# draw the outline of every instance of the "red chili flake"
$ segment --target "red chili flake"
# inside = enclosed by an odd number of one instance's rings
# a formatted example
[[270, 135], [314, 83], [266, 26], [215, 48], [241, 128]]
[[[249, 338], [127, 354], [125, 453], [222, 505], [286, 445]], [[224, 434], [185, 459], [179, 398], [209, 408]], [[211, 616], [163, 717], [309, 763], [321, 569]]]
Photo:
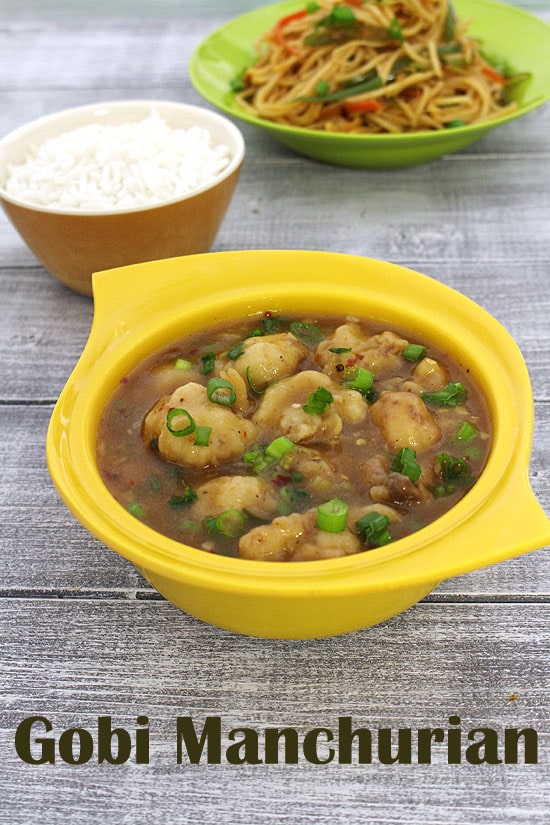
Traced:
[[290, 483], [293, 479], [289, 476], [287, 476], [280, 474], [279, 474], [273, 478], [272, 482], [278, 486], [285, 486]]
[[124, 376], [120, 381], [121, 384], [125, 384], [128, 383], [129, 379], [127, 376]]
[[129, 486], [132, 488], [134, 488], [136, 486], [136, 482], [134, 480], [130, 480], [129, 482]]
[[346, 364], [347, 367], [351, 367], [355, 365], [356, 363], [357, 358], [349, 358]]
[[364, 359], [364, 355], [359, 353], [355, 356], [358, 360], [362, 360]]

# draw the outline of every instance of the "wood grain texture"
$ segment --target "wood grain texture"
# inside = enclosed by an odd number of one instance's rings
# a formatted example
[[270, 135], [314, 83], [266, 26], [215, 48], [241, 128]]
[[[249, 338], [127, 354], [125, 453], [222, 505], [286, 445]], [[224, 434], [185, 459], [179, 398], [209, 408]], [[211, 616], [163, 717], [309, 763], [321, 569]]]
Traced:
[[[24, 601], [2, 607], [8, 632], [2, 643], [7, 700], [2, 725], [3, 823], [27, 823], [37, 816], [54, 825], [71, 810], [71, 823], [136, 823], [135, 803], [142, 821], [226, 823], [265, 825], [307, 823], [448, 823], [496, 825], [543, 824], [546, 812], [548, 736], [544, 732], [547, 640], [543, 636], [549, 608], [507, 605], [508, 621], [502, 622], [503, 606], [420, 605], [380, 627], [336, 639], [307, 642], [266, 642], [217, 631], [191, 619], [165, 603], [137, 603], [130, 614], [119, 601], [75, 602]], [[351, 716], [355, 727], [394, 728], [446, 727], [450, 715], [458, 714], [464, 734], [481, 725], [495, 729], [532, 727], [539, 732], [540, 765], [447, 765], [445, 751], [435, 752], [432, 765], [338, 765], [314, 766], [301, 759], [297, 765], [176, 765], [175, 724], [177, 716], [191, 716], [199, 729], [207, 716], [221, 716], [224, 742], [230, 729], [247, 726], [259, 731], [269, 727], [294, 727], [302, 736], [313, 727], [337, 728], [338, 716]], [[22, 719], [35, 714], [46, 714], [57, 733], [76, 725], [94, 730], [98, 715], [111, 715], [114, 725], [135, 729], [137, 715], [146, 714], [151, 724], [150, 764], [68, 766], [61, 763], [36, 767], [22, 764], [12, 748], [15, 730]], [[526, 650], [537, 655], [539, 664], [525, 671]], [[60, 626], [71, 630], [60, 636]]]
[[[0, 214], [0, 669], [0, 824], [28, 825], [32, 822], [110, 825], [193, 823], [224, 825], [547, 825], [549, 792], [548, 619], [550, 547], [440, 584], [422, 603], [378, 627], [334, 639], [299, 642], [258, 641], [207, 626], [172, 607], [153, 591], [134, 567], [90, 535], [65, 509], [49, 479], [43, 447], [52, 407], [88, 339], [94, 303], [62, 287], [36, 261], [4, 216]], [[239, 186], [213, 249], [313, 248], [390, 260], [423, 272], [466, 294], [494, 315], [516, 339], [529, 369], [535, 402], [535, 428], [530, 476], [535, 495], [550, 515], [550, 106], [492, 132], [466, 150], [422, 167], [385, 172], [340, 169], [296, 156], [260, 131], [241, 123], [247, 150]], [[259, 5], [255, 0], [25, 0], [0, 2], [0, 136], [31, 119], [67, 107], [122, 98], [151, 97], [206, 105], [188, 81], [187, 60], [202, 38], [229, 18]], [[430, 765], [313, 765], [302, 759], [297, 765], [176, 765], [175, 718], [189, 714], [199, 727], [207, 716], [221, 716], [225, 735], [233, 728], [293, 727], [302, 736], [316, 726], [336, 728], [339, 716], [352, 715], [355, 726], [374, 730], [447, 726], [450, 714], [460, 715], [464, 734], [474, 727], [534, 727], [539, 737], [538, 765], [448, 765], [441, 749]], [[93, 730], [101, 714], [131, 731], [140, 713], [150, 718], [151, 751], [148, 765], [25, 765], [14, 752], [15, 729], [22, 720], [38, 713], [50, 718], [57, 733], [76, 724]], [[549, 0], [525, 0], [518, 4], [550, 22]]]

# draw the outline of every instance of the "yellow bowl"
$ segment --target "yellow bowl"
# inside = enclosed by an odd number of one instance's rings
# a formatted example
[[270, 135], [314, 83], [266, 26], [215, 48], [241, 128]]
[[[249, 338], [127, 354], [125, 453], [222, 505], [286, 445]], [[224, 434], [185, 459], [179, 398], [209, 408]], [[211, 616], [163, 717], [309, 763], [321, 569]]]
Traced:
[[[550, 542], [550, 523], [529, 486], [529, 463], [533, 426], [533, 404], [527, 369], [513, 340], [496, 320], [468, 298], [426, 276], [389, 263], [338, 253], [261, 250], [213, 253], [159, 261], [94, 274], [95, 315], [89, 340], [54, 409], [47, 437], [47, 458], [51, 475], [64, 502], [82, 524], [114, 550], [135, 564], [152, 586], [179, 608], [209, 623], [244, 634], [274, 638], [314, 638], [340, 634], [379, 623], [413, 605], [444, 579], [533, 550]], [[124, 375], [150, 353], [194, 330], [267, 310], [288, 312], [352, 314], [380, 319], [446, 349], [466, 367], [485, 394], [493, 424], [493, 444], [486, 467], [474, 487], [449, 512], [415, 534], [384, 547], [345, 558], [299, 563], [266, 563], [212, 555], [164, 537], [129, 514], [107, 491], [96, 465], [96, 433], [104, 406]]]
[[[162, 258], [207, 252], [211, 248], [231, 201], [243, 161], [245, 148], [241, 132], [229, 119], [206, 108], [175, 102], [147, 100], [131, 100], [93, 104], [69, 109], [32, 121], [0, 139], [0, 202], [9, 219], [32, 251], [45, 267], [65, 285], [82, 294], [92, 294], [91, 275], [95, 271]], [[162, 200], [152, 205], [131, 208], [94, 210], [64, 209], [37, 205], [8, 193], [5, 189], [9, 166], [23, 164], [34, 147], [65, 133], [91, 124], [113, 126], [141, 121], [156, 112], [172, 129], [189, 129], [195, 126], [208, 130], [215, 145], [226, 145], [230, 153], [229, 163], [215, 178], [186, 195]]]

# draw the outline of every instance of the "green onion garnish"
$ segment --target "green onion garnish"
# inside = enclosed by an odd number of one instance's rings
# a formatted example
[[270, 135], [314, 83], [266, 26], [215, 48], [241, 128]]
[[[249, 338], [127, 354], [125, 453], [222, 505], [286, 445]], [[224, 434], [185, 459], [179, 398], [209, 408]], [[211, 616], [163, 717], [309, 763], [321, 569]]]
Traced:
[[132, 503], [127, 508], [130, 514], [139, 519], [143, 519], [145, 515], [145, 511], [141, 505], [137, 503]]
[[318, 506], [317, 511], [317, 519], [316, 524], [319, 529], [325, 532], [334, 533], [342, 532], [346, 527], [348, 511], [348, 506], [345, 501], [338, 499], [333, 499]]
[[283, 457], [287, 453], [295, 448], [294, 442], [286, 436], [280, 436], [272, 441], [265, 449], [265, 455], [269, 457], [277, 460]]
[[290, 332], [297, 338], [308, 344], [316, 345], [323, 340], [323, 334], [316, 324], [303, 322], [294, 322], [290, 324]]
[[199, 534], [202, 529], [202, 524], [198, 521], [191, 519], [184, 519], [178, 526], [181, 531], [186, 533], [190, 533]]
[[212, 428], [207, 426], [198, 426], [196, 429], [194, 444], [197, 446], [209, 446]]
[[214, 368], [216, 358], [215, 353], [209, 352], [201, 357], [201, 368], [202, 374], [206, 375], [212, 372]]
[[245, 352], [245, 347], [244, 342], [241, 341], [227, 351], [227, 357], [231, 360], [235, 360], [241, 356]]
[[403, 351], [403, 357], [407, 360], [414, 362], [418, 362], [424, 358], [427, 352], [427, 347], [419, 344], [409, 344]]
[[207, 393], [209, 400], [222, 406], [230, 406], [236, 402], [236, 393], [231, 383], [225, 379], [219, 378], [213, 378], [209, 380], [207, 387]]
[[326, 388], [319, 386], [315, 391], [309, 394], [307, 403], [301, 407], [308, 413], [322, 415], [325, 411], [327, 406], [332, 403], [334, 399], [331, 393]]
[[334, 348], [329, 348], [329, 352], [336, 354], [341, 354], [346, 352], [350, 352], [353, 350], [349, 347], [332, 347]]
[[467, 400], [468, 395], [467, 391], [463, 384], [459, 382], [450, 382], [444, 389], [433, 393], [425, 392], [421, 393], [421, 397], [424, 402], [438, 406], [455, 407]]
[[251, 472], [258, 474], [268, 467], [271, 463], [272, 460], [265, 457], [265, 453], [264, 448], [260, 445], [258, 445], [251, 450], [245, 452], [242, 457], [244, 462], [247, 464]]
[[444, 482], [444, 486], [448, 485], [462, 487], [468, 487], [474, 483], [475, 479], [470, 472], [466, 458], [455, 458], [447, 453], [439, 453], [437, 458], [441, 472], [441, 476]]
[[251, 377], [250, 370], [251, 372], [251, 366], [247, 365], [245, 372], [246, 381], [251, 391], [256, 395], [262, 395], [265, 390], [258, 389], [254, 383]]
[[465, 121], [461, 119], [454, 119], [444, 124], [444, 128], [449, 129], [458, 128], [466, 125]]
[[221, 534], [229, 538], [235, 538], [242, 534], [245, 528], [246, 522], [246, 515], [241, 510], [235, 509], [228, 509], [217, 516], [208, 518], [204, 520], [204, 524], [209, 534], [213, 535], [217, 534]]
[[198, 495], [194, 489], [184, 481], [182, 481], [184, 489], [184, 492], [180, 495], [171, 496], [168, 500], [169, 505], [172, 507], [176, 507], [190, 504], [198, 498]]
[[391, 542], [392, 538], [388, 530], [389, 521], [388, 517], [377, 512], [373, 511], [360, 518], [355, 524], [359, 537], [363, 543], [370, 547], [379, 547]]
[[464, 421], [461, 425], [453, 440], [455, 442], [467, 442], [472, 440], [477, 437], [478, 431], [474, 425], [467, 421]]
[[372, 372], [362, 367], [360, 367], [355, 370], [351, 379], [344, 382], [344, 386], [347, 388], [355, 389], [359, 391], [364, 391], [370, 388], [374, 380], [374, 376]]
[[[187, 410], [181, 409], [170, 409], [167, 414], [166, 419], [166, 426], [170, 433], [175, 436], [180, 437], [188, 435], [194, 432], [196, 428], [195, 421]], [[172, 426], [173, 419], [183, 417], [188, 422], [179, 428]]]
[[149, 482], [152, 490], [156, 492], [158, 492], [161, 488], [161, 481], [159, 477], [155, 475], [155, 476], [150, 477]]
[[178, 358], [173, 366], [177, 369], [182, 370], [187, 370], [191, 369], [193, 365], [192, 364], [191, 362], [187, 360], [182, 358]]
[[418, 481], [421, 475], [421, 469], [416, 460], [416, 450], [406, 447], [399, 450], [395, 457], [391, 466], [391, 470], [407, 477], [414, 483]]
[[304, 488], [296, 486], [292, 483], [284, 486], [281, 490], [280, 496], [281, 502], [278, 508], [278, 513], [281, 515], [287, 515], [296, 510], [296, 505], [300, 505], [310, 498], [310, 492]]

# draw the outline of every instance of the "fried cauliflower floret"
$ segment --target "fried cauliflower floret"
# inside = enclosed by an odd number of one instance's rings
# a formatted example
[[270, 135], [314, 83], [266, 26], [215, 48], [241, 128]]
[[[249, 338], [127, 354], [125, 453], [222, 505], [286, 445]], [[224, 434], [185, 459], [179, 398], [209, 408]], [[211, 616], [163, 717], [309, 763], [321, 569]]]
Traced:
[[404, 507], [427, 500], [432, 497], [429, 489], [422, 478], [414, 484], [406, 475], [391, 470], [391, 463], [385, 456], [377, 455], [371, 457], [361, 465], [362, 480], [369, 493], [371, 499], [375, 502], [383, 502]]
[[[205, 386], [191, 382], [178, 388], [169, 396], [162, 397], [145, 417], [142, 432], [142, 436], [146, 444], [156, 443], [160, 456], [164, 459], [188, 467], [202, 468], [212, 465], [218, 465], [238, 458], [255, 439], [257, 435], [257, 428], [254, 423], [243, 418], [231, 409], [212, 402], [208, 398]], [[198, 426], [212, 427], [208, 446], [195, 446], [195, 433], [185, 436], [177, 436], [170, 432], [167, 426], [167, 414], [172, 409], [186, 410]], [[183, 428], [187, 420], [185, 416], [177, 416], [171, 421], [173, 429]]]
[[222, 356], [221, 366], [222, 370], [230, 364], [246, 381], [247, 369], [250, 382], [256, 389], [262, 390], [271, 383], [294, 373], [308, 352], [308, 348], [291, 333], [282, 333], [272, 335], [246, 338], [243, 344], [244, 352], [234, 360], [228, 360], [226, 356]]
[[189, 510], [190, 517], [201, 520], [212, 516], [216, 516], [229, 509], [244, 510], [253, 516], [262, 519], [269, 519], [276, 513], [280, 500], [276, 490], [272, 484], [263, 478], [250, 476], [223, 476], [208, 481], [196, 488], [197, 499]]
[[[316, 351], [316, 360], [323, 367], [323, 371], [335, 378], [338, 374], [338, 365], [346, 364], [351, 359], [357, 359], [357, 365], [372, 371], [377, 378], [382, 378], [398, 371], [402, 364], [402, 354], [409, 342], [389, 330], [367, 337], [356, 323], [348, 323], [337, 328], [330, 339], [326, 339], [319, 344]], [[349, 349], [351, 352], [333, 353], [330, 349]]]
[[[322, 373], [312, 370], [306, 370], [298, 374], [281, 380], [267, 389], [252, 420], [258, 425], [276, 429], [279, 433], [284, 434], [297, 443], [305, 441], [328, 441], [340, 435], [343, 421], [359, 422], [363, 420], [367, 413], [366, 403], [358, 392], [344, 389], [338, 384]], [[329, 404], [322, 414], [307, 412], [302, 407], [307, 403], [309, 395], [317, 390], [321, 385], [333, 395], [333, 403]]]
[[397, 392], [390, 391], [382, 393], [380, 397], [370, 408], [370, 415], [373, 422], [380, 430], [389, 448], [393, 451], [406, 447], [413, 448], [420, 452], [428, 448], [439, 440], [441, 436], [441, 430], [419, 395], [411, 392]]
[[434, 359], [425, 356], [414, 368], [410, 378], [402, 384], [402, 389], [417, 392], [435, 392], [444, 388], [449, 381], [449, 373], [445, 368]]
[[308, 447], [298, 446], [288, 453], [281, 464], [281, 471], [291, 473], [300, 473], [303, 478], [302, 482], [312, 494], [320, 495], [328, 493], [334, 485], [337, 475], [330, 461], [318, 451]]
[[239, 539], [239, 555], [243, 558], [264, 561], [305, 561], [339, 557], [360, 552], [363, 548], [358, 537], [348, 529], [336, 534], [322, 531], [316, 527], [317, 511], [314, 507], [304, 513], [296, 513], [286, 516], [280, 516], [267, 525], [262, 525], [251, 530]]
[[395, 509], [383, 503], [375, 503], [377, 504], [357, 505], [350, 508], [348, 516], [348, 526], [355, 525], [356, 521], [357, 521], [370, 513], [375, 512], [380, 515], [387, 516], [390, 522], [394, 522], [399, 521], [402, 517], [400, 513]]

